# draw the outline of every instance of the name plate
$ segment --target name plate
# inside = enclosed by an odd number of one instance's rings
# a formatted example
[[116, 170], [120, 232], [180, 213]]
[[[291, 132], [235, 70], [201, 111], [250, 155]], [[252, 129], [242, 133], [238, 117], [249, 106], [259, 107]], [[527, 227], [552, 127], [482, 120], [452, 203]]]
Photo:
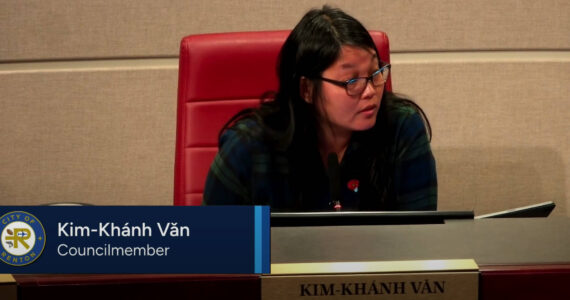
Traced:
[[273, 264], [271, 274], [261, 276], [262, 300], [279, 299], [396, 299], [400, 300], [411, 299], [461, 299], [474, 300], [478, 299], [478, 267], [473, 260], [428, 260], [424, 261], [361, 262], [310, 263], [304, 264]]

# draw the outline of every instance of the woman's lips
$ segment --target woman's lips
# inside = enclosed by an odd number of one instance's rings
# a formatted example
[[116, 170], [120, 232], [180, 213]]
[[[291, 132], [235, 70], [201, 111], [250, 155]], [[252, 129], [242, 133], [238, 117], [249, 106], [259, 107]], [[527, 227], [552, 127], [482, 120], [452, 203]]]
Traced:
[[358, 112], [360, 112], [364, 113], [374, 111], [376, 109], [377, 105], [369, 105], [367, 106]]

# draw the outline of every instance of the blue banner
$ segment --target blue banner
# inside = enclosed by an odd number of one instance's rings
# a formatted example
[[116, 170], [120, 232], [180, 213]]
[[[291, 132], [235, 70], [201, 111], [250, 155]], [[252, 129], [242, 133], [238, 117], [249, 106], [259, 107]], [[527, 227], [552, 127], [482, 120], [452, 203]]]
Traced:
[[270, 211], [268, 206], [159, 206], [24, 206], [20, 207], [0, 207], [0, 273], [112, 273], [235, 274], [270, 273]]

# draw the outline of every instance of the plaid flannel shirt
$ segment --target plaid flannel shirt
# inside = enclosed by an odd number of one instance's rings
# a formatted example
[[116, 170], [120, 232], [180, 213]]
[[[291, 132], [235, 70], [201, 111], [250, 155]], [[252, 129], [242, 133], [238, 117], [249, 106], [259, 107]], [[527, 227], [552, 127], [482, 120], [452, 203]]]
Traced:
[[[293, 171], [285, 154], [276, 152], [262, 140], [262, 128], [254, 121], [249, 119], [240, 121], [221, 135], [219, 142], [219, 151], [212, 164], [206, 181], [203, 204], [207, 205], [220, 204], [236, 205], [241, 204], [271, 205], [273, 211], [321, 211], [332, 210], [327, 173], [317, 150], [307, 154], [314, 165], [306, 170]], [[435, 160], [432, 154], [423, 119], [414, 107], [402, 106], [392, 110], [395, 131], [392, 135], [394, 139], [390, 151], [394, 166], [388, 202], [376, 204], [380, 197], [370, 183], [370, 155], [361, 144], [353, 139], [350, 143], [340, 164], [343, 210], [437, 210], [437, 181]], [[303, 176], [306, 180], [303, 193], [295, 182], [298, 176]]]

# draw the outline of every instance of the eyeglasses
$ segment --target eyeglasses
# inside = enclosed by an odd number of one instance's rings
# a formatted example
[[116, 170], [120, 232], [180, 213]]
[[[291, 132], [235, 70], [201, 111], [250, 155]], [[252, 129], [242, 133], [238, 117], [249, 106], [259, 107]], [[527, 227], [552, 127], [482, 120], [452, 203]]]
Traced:
[[339, 81], [326, 78], [322, 77], [316, 77], [316, 79], [320, 79], [338, 86], [344, 87], [348, 95], [352, 96], [359, 95], [365, 90], [368, 83], [370, 81], [374, 87], [378, 87], [384, 84], [387, 80], [390, 72], [391, 66], [390, 64], [386, 64], [381, 68], [368, 77], [358, 77], [350, 79], [346, 81]]

